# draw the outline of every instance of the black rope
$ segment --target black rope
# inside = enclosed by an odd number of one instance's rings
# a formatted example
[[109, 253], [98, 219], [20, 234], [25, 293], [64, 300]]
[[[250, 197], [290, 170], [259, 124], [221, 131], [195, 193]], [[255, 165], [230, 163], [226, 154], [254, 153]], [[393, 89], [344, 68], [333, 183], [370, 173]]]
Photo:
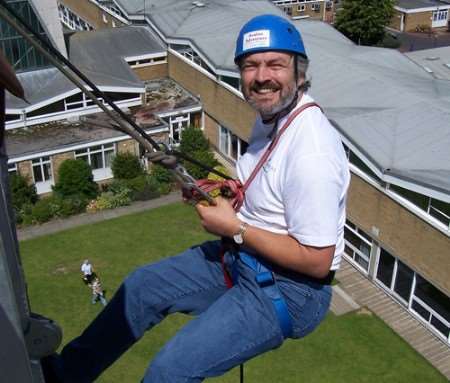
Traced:
[[[102, 91], [73, 64], [67, 59], [56, 49], [51, 45], [40, 35], [33, 30], [21, 16], [2, 0], [0, 0], [1, 6], [10, 14], [37, 40], [38, 40], [42, 47], [64, 64], [81, 79], [92, 89], [95, 96], [99, 95], [113, 110], [146, 140], [151, 144], [156, 151], [161, 151], [160, 145], [154, 140], [138, 125], [114, 103], [112, 99], [107, 94]], [[167, 154], [172, 154], [196, 165], [206, 170], [226, 179], [230, 179], [232, 178], [198, 161], [187, 154], [175, 151], [172, 151]], [[125, 131], [116, 126], [117, 129], [123, 132]], [[84, 89], [80, 88], [83, 91], [84, 93]]]

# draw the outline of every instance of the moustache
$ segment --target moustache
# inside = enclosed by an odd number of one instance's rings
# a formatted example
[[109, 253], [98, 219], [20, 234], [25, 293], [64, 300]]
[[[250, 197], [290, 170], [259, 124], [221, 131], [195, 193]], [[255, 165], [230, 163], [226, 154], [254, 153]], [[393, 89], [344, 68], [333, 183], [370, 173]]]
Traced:
[[256, 91], [257, 92], [264, 89], [269, 89], [274, 91], [278, 91], [280, 88], [281, 87], [277, 84], [271, 81], [267, 81], [263, 82], [254, 81], [251, 85], [250, 88], [252, 91]]

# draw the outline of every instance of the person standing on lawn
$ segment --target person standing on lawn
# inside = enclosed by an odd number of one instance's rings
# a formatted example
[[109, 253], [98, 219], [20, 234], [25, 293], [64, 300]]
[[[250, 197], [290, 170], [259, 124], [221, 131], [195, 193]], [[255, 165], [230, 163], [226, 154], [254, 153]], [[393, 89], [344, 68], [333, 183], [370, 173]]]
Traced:
[[[240, 71], [244, 98], [258, 113], [247, 151], [237, 162], [237, 174], [242, 184], [247, 180], [245, 197], [237, 213], [226, 198], [218, 197], [214, 206], [195, 205], [204, 230], [229, 240], [210, 241], [193, 247], [178, 255], [139, 268], [128, 276], [106, 307], [81, 335], [65, 346], [53, 365], [61, 382], [92, 382], [145, 333], [169, 314], [179, 312], [193, 314], [197, 316], [174, 335], [152, 360], [143, 378], [144, 383], [187, 383], [202, 382], [206, 377], [218, 376], [256, 356], [281, 346], [285, 338], [302, 338], [314, 330], [325, 317], [331, 300], [331, 282], [340, 262], [344, 247], [345, 201], [350, 178], [347, 160], [338, 134], [307, 92], [309, 82], [305, 79], [308, 60], [301, 37], [295, 26], [283, 18], [272, 15], [261, 15], [250, 20], [242, 28], [237, 39], [235, 61]], [[227, 273], [224, 280], [221, 252]], [[269, 156], [257, 166], [265, 152]]]
[[106, 307], [107, 302], [100, 280], [98, 276], [95, 276], [92, 281], [90, 285], [92, 289], [92, 304], [94, 304], [98, 301], [100, 301], [104, 307], [105, 305]]
[[93, 268], [92, 264], [90, 263], [88, 259], [85, 259], [81, 266], [81, 270], [83, 282], [88, 285], [91, 283], [93, 276], [94, 271]]

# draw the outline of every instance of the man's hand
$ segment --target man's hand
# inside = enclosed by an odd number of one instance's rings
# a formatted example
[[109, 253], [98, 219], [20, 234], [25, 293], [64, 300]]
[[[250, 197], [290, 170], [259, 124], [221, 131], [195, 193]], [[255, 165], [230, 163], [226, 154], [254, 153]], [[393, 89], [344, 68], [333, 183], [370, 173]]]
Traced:
[[203, 228], [210, 233], [220, 236], [231, 237], [239, 231], [240, 223], [232, 206], [227, 200], [221, 197], [215, 198], [216, 204], [215, 206], [205, 206], [200, 203], [196, 204], [196, 209], [201, 221]]

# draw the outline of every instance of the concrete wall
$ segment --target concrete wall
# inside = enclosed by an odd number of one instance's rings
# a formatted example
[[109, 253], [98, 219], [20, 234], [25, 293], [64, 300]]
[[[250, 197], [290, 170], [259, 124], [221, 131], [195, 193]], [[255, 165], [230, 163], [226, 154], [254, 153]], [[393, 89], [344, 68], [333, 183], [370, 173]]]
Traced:
[[441, 289], [450, 295], [450, 238], [428, 224], [381, 192], [364, 181], [353, 173], [349, 194], [348, 207], [348, 218], [358, 226], [368, 233], [373, 233], [373, 226], [379, 229], [378, 237], [373, 236], [384, 248]]
[[[103, 10], [94, 4], [86, 0], [83, 1], [79, 0], [59, 0], [59, 2], [63, 4], [72, 10], [76, 14], [81, 18], [86, 21], [90, 24], [96, 29], [109, 28], [113, 26], [113, 20], [117, 27], [124, 25], [124, 24], [116, 18]], [[105, 17], [106, 23], [104, 20]]]
[[162, 64], [158, 64], [146, 66], [144, 67], [132, 68], [133, 72], [138, 76], [140, 80], [144, 81], [147, 80], [151, 80], [161, 78], [168, 77], [168, 65], [169, 64], [166, 63]]
[[190, 65], [174, 55], [169, 53], [168, 57], [169, 77], [176, 81], [194, 95], [199, 96], [206, 114], [225, 126], [233, 130], [233, 132], [241, 138], [247, 141], [255, 118], [255, 113], [251, 108], [244, 100], [213, 80], [194, 68]]

